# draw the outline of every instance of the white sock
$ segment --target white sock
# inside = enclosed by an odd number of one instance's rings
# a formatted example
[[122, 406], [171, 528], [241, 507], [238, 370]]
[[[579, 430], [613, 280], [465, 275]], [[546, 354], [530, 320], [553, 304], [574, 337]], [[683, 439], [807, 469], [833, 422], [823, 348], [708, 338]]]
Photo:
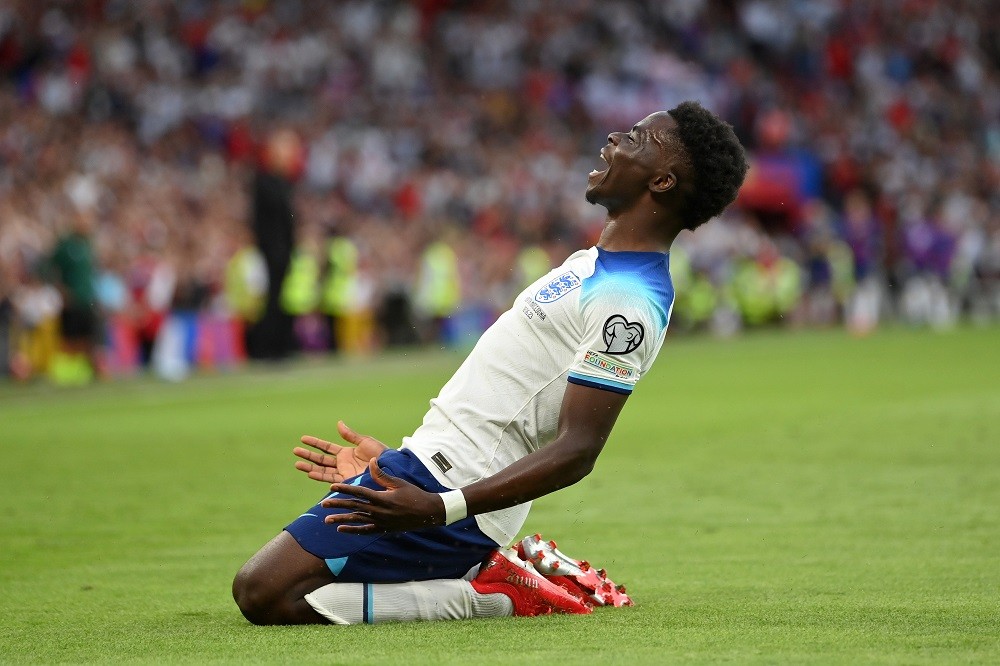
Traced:
[[304, 597], [314, 610], [332, 623], [345, 625], [397, 621], [438, 620], [509, 616], [513, 614], [513, 603], [506, 595], [498, 593], [482, 595], [475, 591], [469, 582], [458, 579], [448, 580], [434, 580], [392, 584], [346, 583], [332, 583], [318, 589]]

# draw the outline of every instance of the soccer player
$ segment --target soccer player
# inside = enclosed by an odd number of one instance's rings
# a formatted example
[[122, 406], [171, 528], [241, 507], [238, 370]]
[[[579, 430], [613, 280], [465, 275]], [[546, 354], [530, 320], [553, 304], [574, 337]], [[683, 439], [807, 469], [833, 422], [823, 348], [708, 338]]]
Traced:
[[648, 116], [626, 132], [613, 132], [599, 153], [605, 168], [590, 172], [585, 198], [608, 209], [606, 223], [596, 247], [579, 251], [519, 294], [512, 308], [492, 325], [430, 406], [421, 426], [395, 450], [338, 424], [340, 435], [352, 446], [343, 447], [308, 436], [301, 440], [318, 451], [296, 448], [296, 467], [315, 479], [332, 483], [330, 493], [259, 550], [239, 571], [232, 593], [245, 617], [255, 624], [354, 623], [395, 620], [460, 618], [588, 611], [580, 602], [499, 549], [515, 539], [534, 499], [576, 483], [590, 473], [634, 385], [650, 368], [664, 340], [674, 297], [669, 271], [669, 248], [681, 230], [693, 229], [722, 212], [735, 198], [747, 170], [746, 155], [731, 127], [698, 104], [686, 101], [673, 109]]

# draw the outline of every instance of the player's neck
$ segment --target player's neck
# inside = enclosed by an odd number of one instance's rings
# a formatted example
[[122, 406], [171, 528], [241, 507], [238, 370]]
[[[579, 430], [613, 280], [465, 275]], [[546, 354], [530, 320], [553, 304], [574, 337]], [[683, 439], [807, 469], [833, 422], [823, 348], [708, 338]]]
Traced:
[[636, 251], [669, 252], [673, 241], [681, 230], [681, 225], [663, 215], [655, 209], [651, 211], [629, 211], [616, 214], [609, 212], [604, 228], [598, 241], [598, 246], [609, 251]]

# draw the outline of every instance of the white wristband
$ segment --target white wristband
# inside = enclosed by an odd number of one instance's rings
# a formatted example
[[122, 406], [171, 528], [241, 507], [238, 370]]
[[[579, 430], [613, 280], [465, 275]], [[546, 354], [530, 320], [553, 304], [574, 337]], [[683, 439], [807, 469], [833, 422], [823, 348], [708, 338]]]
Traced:
[[460, 489], [458, 489], [438, 494], [444, 502], [445, 512], [445, 525], [450, 525], [467, 517], [468, 513], [467, 505], [464, 495]]

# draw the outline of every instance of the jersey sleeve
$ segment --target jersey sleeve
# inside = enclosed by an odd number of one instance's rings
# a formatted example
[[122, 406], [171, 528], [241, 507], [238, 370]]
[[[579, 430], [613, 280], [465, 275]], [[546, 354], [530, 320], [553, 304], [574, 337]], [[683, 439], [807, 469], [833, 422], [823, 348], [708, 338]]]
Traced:
[[650, 367], [662, 343], [668, 315], [647, 294], [628, 289], [626, 285], [609, 284], [581, 300], [582, 338], [567, 378], [569, 382], [624, 394], [630, 394], [643, 373]]

